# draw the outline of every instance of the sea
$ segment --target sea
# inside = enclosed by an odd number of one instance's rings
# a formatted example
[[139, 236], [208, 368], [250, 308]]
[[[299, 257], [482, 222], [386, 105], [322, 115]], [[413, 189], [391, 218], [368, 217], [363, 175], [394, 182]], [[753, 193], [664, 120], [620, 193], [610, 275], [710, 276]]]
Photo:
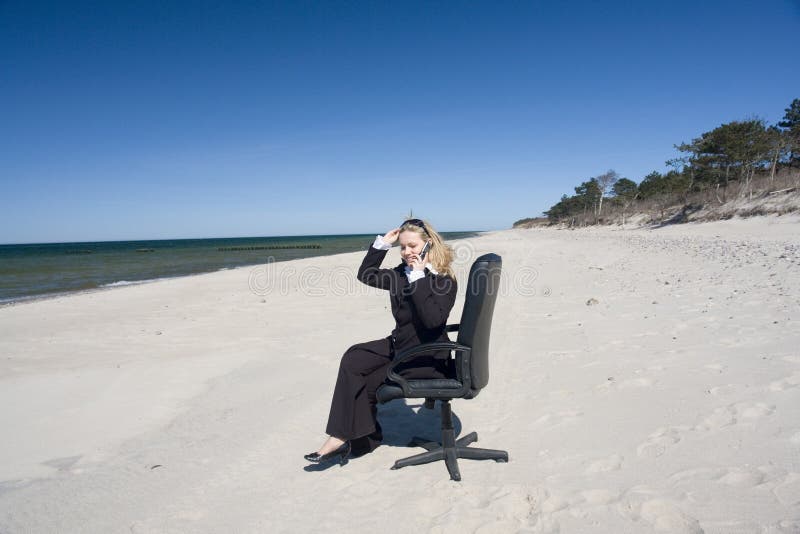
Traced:
[[[352, 235], [322, 235], [128, 241], [85, 242], [63, 243], [0, 245], [0, 305], [7, 305], [27, 300], [148, 282], [161, 279], [211, 272], [245, 266], [365, 250], [372, 244], [375, 234], [356, 234]], [[467, 238], [481, 233], [475, 232], [442, 232], [445, 240]]]

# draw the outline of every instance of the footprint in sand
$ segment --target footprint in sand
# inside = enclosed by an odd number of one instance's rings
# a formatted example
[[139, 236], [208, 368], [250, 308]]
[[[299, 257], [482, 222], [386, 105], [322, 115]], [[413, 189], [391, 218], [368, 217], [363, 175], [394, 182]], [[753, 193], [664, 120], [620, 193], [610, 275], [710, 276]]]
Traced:
[[689, 489], [695, 489], [704, 482], [711, 482], [741, 489], [753, 488], [769, 482], [774, 482], [780, 479], [786, 479], [785, 471], [774, 466], [766, 465], [758, 467], [738, 466], [726, 468], [717, 467], [697, 468], [680, 471], [669, 477], [670, 482], [676, 486], [683, 486]]
[[573, 422], [583, 416], [583, 413], [579, 411], [561, 411], [563, 412], [549, 413], [543, 415], [534, 421], [534, 424], [541, 425], [546, 425], [549, 427], [553, 427]]
[[620, 494], [617, 492], [612, 490], [600, 488], [598, 489], [585, 490], [580, 492], [580, 496], [583, 502], [590, 507], [597, 506], [607, 506], [616, 503], [620, 500]]
[[[697, 520], [682, 509], [677, 501], [659, 496], [661, 493], [645, 486], [636, 486], [626, 490], [616, 509], [620, 517], [634, 523], [648, 523], [653, 527], [646, 532], [663, 532], [675, 534], [700, 534], [704, 532]], [[640, 528], [635, 531], [645, 531]]]
[[592, 462], [585, 471], [586, 474], [601, 473], [609, 472], [618, 470], [621, 468], [624, 457], [616, 454], [603, 459]]
[[612, 389], [622, 390], [629, 389], [652, 388], [657, 381], [647, 377], [642, 377], [620, 380], [616, 380], [612, 377], [610, 377], [603, 382], [597, 385], [596, 388], [599, 391], [608, 391]]
[[751, 488], [762, 484], [766, 479], [766, 474], [757, 468], [739, 467], [733, 467], [726, 470], [727, 471], [723, 476], [718, 479], [718, 482], [730, 486], [740, 488]]
[[685, 485], [689, 487], [695, 487], [699, 482], [708, 481], [739, 488], [751, 488], [759, 485], [765, 482], [770, 476], [769, 469], [763, 468], [741, 467], [719, 468], [716, 467], [712, 468], [696, 468], [677, 472], [668, 478], [674, 485]]
[[709, 393], [716, 396], [723, 396], [731, 394], [737, 391], [740, 387], [735, 384], [727, 384], [715, 387], [708, 390], [708, 394]]
[[773, 382], [768, 385], [768, 390], [774, 392], [778, 392], [793, 388], [800, 386], [800, 374], [795, 374]]
[[[558, 532], [558, 524], [550, 520], [550, 514], [544, 511], [547, 507], [542, 504], [549, 499], [549, 494], [545, 489], [519, 485], [512, 485], [500, 487], [488, 486], [477, 487], [461, 486], [457, 488], [441, 485], [442, 490], [446, 489], [453, 498], [449, 500], [450, 506], [446, 507], [431, 511], [432, 523], [427, 531], [431, 534], [444, 534], [468, 532], [481, 533], [516, 532], [524, 525], [534, 523], [537, 528], [536, 532]], [[541, 529], [546, 525], [550, 525], [554, 529]]]
[[733, 406], [738, 418], [743, 419], [755, 419], [771, 415], [775, 410], [775, 406], [762, 403], [740, 403]]
[[[531, 509], [530, 522], [535, 532], [560, 532], [558, 520], [561, 515], [573, 518], [584, 518], [589, 516], [592, 510], [607, 509], [620, 506], [621, 494], [617, 491], [605, 488], [595, 488], [579, 491], [570, 492], [551, 496], [550, 492], [544, 491], [544, 498], [539, 506]], [[493, 532], [501, 532], [499, 529]]]
[[681, 434], [679, 428], [663, 427], [658, 429], [649, 436], [648, 439], [637, 447], [637, 453], [639, 457], [654, 458], [658, 457], [664, 454], [669, 447], [681, 441]]
[[642, 378], [635, 378], [621, 381], [618, 385], [618, 389], [644, 388], [651, 387], [654, 385], [655, 381], [649, 378], [640, 377]]
[[675, 473], [669, 477], [670, 482], [676, 485], [686, 483], [691, 486], [696, 484], [700, 481], [716, 481], [723, 477], [728, 471], [724, 468], [704, 467], [702, 468], [694, 468], [681, 471]]
[[663, 455], [669, 447], [681, 441], [683, 433], [687, 431], [711, 431], [718, 430], [742, 421], [757, 419], [771, 415], [775, 410], [775, 406], [764, 403], [739, 403], [717, 408], [694, 427], [663, 427], [658, 429], [648, 437], [648, 439], [637, 447], [637, 453], [639, 457], [646, 457], [653, 458]]
[[736, 420], [735, 412], [730, 405], [716, 409], [700, 423], [694, 427], [694, 430], [706, 431], [720, 429], [735, 424]]
[[775, 411], [775, 406], [763, 403], [738, 403], [715, 409], [712, 414], [707, 417], [700, 423], [693, 428], [694, 430], [705, 431], [720, 429], [737, 423], [743, 420], [756, 419], [770, 415]]
[[673, 502], [663, 499], [654, 499], [644, 502], [641, 506], [641, 519], [653, 525], [656, 532], [666, 532], [674, 534], [703, 534], [703, 530], [697, 520], [684, 512]]
[[800, 502], [800, 473], [796, 473], [792, 472], [787, 475], [782, 483], [781, 483], [774, 488], [773, 492], [779, 501], [785, 506], [797, 506]]

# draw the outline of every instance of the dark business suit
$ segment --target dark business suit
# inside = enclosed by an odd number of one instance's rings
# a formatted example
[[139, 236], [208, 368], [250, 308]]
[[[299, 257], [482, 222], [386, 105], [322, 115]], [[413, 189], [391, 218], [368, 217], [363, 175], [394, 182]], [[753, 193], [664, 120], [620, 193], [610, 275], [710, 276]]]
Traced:
[[[386, 379], [386, 372], [394, 353], [422, 343], [448, 339], [445, 329], [447, 319], [455, 301], [457, 286], [456, 281], [449, 276], [435, 275], [426, 269], [424, 278], [409, 283], [402, 263], [393, 269], [381, 269], [380, 265], [387, 252], [371, 246], [358, 271], [358, 279], [367, 285], [389, 291], [392, 313], [397, 324], [389, 337], [351, 346], [342, 356], [326, 431], [331, 436], [353, 441], [354, 450], [373, 450], [382, 440], [381, 430], [376, 418], [377, 413], [375, 392]], [[448, 350], [419, 357], [401, 367], [401, 375], [411, 378], [441, 378], [453, 376]]]

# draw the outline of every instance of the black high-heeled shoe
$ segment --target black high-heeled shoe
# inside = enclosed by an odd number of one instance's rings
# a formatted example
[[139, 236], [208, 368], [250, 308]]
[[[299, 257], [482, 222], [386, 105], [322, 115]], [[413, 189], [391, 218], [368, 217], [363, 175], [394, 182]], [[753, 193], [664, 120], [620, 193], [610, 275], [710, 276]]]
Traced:
[[315, 452], [304, 455], [304, 459], [312, 463], [321, 463], [338, 457], [339, 464], [344, 466], [351, 451], [351, 445], [349, 441], [347, 441], [334, 451], [321, 455], [317, 452]]

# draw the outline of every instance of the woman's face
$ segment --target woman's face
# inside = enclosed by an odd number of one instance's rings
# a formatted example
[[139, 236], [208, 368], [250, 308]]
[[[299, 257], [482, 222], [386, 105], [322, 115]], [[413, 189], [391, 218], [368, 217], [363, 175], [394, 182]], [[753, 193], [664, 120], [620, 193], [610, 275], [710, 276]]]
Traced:
[[414, 257], [419, 255], [425, 243], [425, 241], [421, 235], [412, 231], [407, 230], [399, 233], [400, 256], [407, 265], [411, 265]]

